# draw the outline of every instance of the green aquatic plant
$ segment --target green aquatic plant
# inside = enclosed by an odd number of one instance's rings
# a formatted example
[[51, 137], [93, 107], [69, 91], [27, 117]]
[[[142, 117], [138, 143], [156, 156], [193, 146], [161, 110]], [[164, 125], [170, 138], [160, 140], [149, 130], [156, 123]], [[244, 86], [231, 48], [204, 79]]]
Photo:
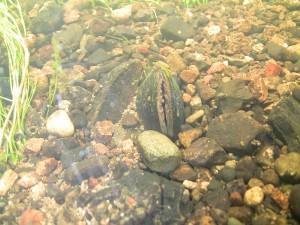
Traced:
[[192, 6], [197, 6], [204, 5], [208, 4], [208, 0], [181, 0], [182, 3], [185, 8], [190, 8]]
[[48, 95], [48, 107], [46, 115], [47, 118], [49, 113], [49, 112], [53, 103], [58, 92], [58, 84], [59, 78], [62, 73], [61, 58], [60, 54], [61, 50], [60, 51], [61, 47], [57, 40], [53, 39], [52, 42], [53, 47], [54, 51], [52, 56], [53, 58], [51, 64], [52, 70], [53, 68], [53, 73], [50, 79]]
[[8, 64], [9, 74], [8, 72], [11, 97], [9, 98], [1, 96], [0, 97], [0, 160], [8, 160], [10, 157], [14, 163], [18, 161], [22, 147], [25, 142], [24, 127], [24, 119], [34, 93], [34, 87], [31, 86], [29, 80], [28, 68], [30, 55], [24, 40], [23, 38], [26, 34], [26, 26], [22, 14], [22, 10], [18, 1], [19, 0], [0, 0], [0, 39], [5, 47], [8, 59]]

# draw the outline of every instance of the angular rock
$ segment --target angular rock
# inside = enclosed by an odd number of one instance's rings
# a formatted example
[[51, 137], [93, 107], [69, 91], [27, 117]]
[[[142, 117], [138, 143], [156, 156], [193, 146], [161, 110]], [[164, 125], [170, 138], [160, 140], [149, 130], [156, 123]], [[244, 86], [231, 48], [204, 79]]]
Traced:
[[204, 137], [200, 138], [191, 144], [188, 148], [183, 151], [183, 155], [184, 161], [188, 162], [190, 164], [194, 167], [204, 166], [207, 167], [218, 164], [223, 164], [227, 160], [227, 156], [226, 153], [221, 146], [212, 139]]
[[18, 186], [19, 185], [24, 188], [29, 188], [35, 185], [39, 182], [40, 178], [40, 176], [34, 171], [30, 171], [32, 172], [29, 172], [23, 176], [22, 177], [18, 182]]
[[214, 98], [216, 94], [216, 90], [212, 88], [208, 85], [207, 85], [200, 81], [197, 81], [196, 84], [197, 90], [201, 98], [201, 100], [206, 101], [208, 101]]
[[205, 201], [208, 206], [212, 208], [216, 208], [220, 209], [225, 210], [225, 211], [229, 209], [230, 205], [230, 201], [229, 196], [226, 190], [225, 190], [221, 188], [216, 190], [215, 190], [212, 192], [210, 192], [205, 195]]
[[[118, 180], [114, 182], [107, 188], [93, 194], [91, 205], [96, 207], [92, 209], [93, 213], [98, 211], [96, 206], [109, 202], [112, 208], [116, 208], [115, 201], [120, 200], [120, 196], [131, 196], [131, 198], [127, 198], [127, 202], [122, 203], [130, 206], [132, 210], [124, 210], [124, 217], [130, 217], [132, 219], [130, 224], [155, 224], [156, 215], [164, 215], [158, 218], [162, 224], [185, 224], [186, 221], [192, 209], [192, 203], [189, 199], [185, 199], [184, 192], [184, 187], [180, 183], [168, 180], [161, 176], [148, 172], [134, 169]], [[147, 209], [147, 212], [142, 214], [138, 213], [140, 209]], [[102, 217], [98, 213], [94, 213], [97, 220]], [[139, 207], [135, 207], [138, 202]], [[141, 215], [139, 216], [132, 216], [133, 215]]]
[[194, 169], [190, 166], [186, 164], [182, 164], [178, 166], [175, 171], [173, 171], [170, 175], [171, 178], [175, 180], [180, 181], [188, 180], [195, 181], [197, 178], [197, 174]]
[[91, 177], [95, 177], [96, 178], [101, 176], [107, 173], [108, 172], [108, 168], [109, 160], [106, 156], [101, 155], [101, 156], [96, 155], [94, 156], [89, 158], [83, 161], [75, 163], [73, 163], [71, 167], [65, 170], [64, 174], [64, 178], [66, 182], [72, 184], [70, 185], [80, 184], [82, 181]]
[[133, 99], [135, 92], [137, 88], [138, 82], [133, 82], [138, 80], [141, 74], [142, 68], [142, 63], [138, 60], [132, 59], [127, 62], [123, 63], [115, 68], [110, 72], [103, 77], [99, 82], [103, 87], [98, 92], [93, 103], [92, 109], [90, 111], [88, 115], [89, 120], [93, 123], [99, 120], [108, 119], [116, 123], [122, 116], [122, 112], [126, 109], [128, 105]]
[[272, 110], [269, 115], [268, 122], [273, 128], [275, 133], [278, 137], [280, 139], [286, 143], [288, 147], [289, 151], [293, 151], [300, 152], [300, 103], [292, 97], [286, 97], [281, 100]]
[[184, 21], [182, 18], [175, 16], [171, 16], [167, 18], [162, 25], [161, 24], [160, 30], [164, 38], [168, 40], [180, 41], [184, 41], [189, 38], [191, 38], [195, 36], [195, 31], [192, 26], [185, 22]]
[[253, 95], [252, 94], [249, 90], [247, 86], [245, 86], [244, 81], [241, 79], [235, 79], [224, 83], [218, 87], [216, 95], [216, 101], [218, 106], [218, 110], [223, 113], [234, 112], [238, 111], [240, 109], [245, 105], [249, 103], [253, 99]]
[[62, 153], [67, 150], [72, 149], [79, 147], [79, 144], [74, 137], [68, 137], [64, 138], [61, 138], [54, 140], [46, 142], [42, 145], [42, 155], [46, 156], [47, 157], [53, 157], [58, 160], [60, 160], [61, 156]]
[[49, 117], [46, 124], [47, 131], [51, 134], [52, 134], [59, 137], [65, 137], [72, 136], [74, 133], [74, 126], [68, 114], [63, 110], [58, 110], [49, 116]]
[[63, 24], [63, 9], [60, 5], [53, 1], [52, 2], [48, 2], [48, 4], [45, 4], [39, 11], [36, 17], [33, 18], [30, 24], [30, 31], [35, 34], [42, 33], [47, 34], [51, 33], [60, 29]]
[[300, 166], [299, 168], [300, 162], [300, 154], [295, 152], [292, 152], [286, 155], [280, 155], [280, 157], [276, 159], [275, 164], [275, 169], [280, 178], [286, 182], [291, 183], [299, 183], [300, 181]]
[[177, 146], [166, 136], [161, 133], [152, 130], [148, 130], [143, 132], [138, 136], [137, 141], [138, 150], [140, 153], [145, 164], [152, 170], [160, 173], [167, 174], [175, 169], [179, 164], [181, 160], [181, 153]]
[[91, 54], [87, 59], [87, 63], [90, 65], [96, 65], [102, 63], [111, 59], [113, 57], [107, 53], [104, 49], [100, 48], [98, 49]]
[[106, 144], [107, 143], [110, 141], [113, 135], [114, 131], [114, 124], [111, 122], [113, 121], [105, 120], [103, 121], [97, 121], [93, 127], [92, 125], [91, 133], [91, 137], [98, 143]]
[[247, 113], [243, 112], [238, 112], [234, 113], [227, 113], [220, 116], [214, 119], [209, 126], [207, 134], [207, 137], [213, 139], [224, 148], [226, 152], [229, 152], [240, 155], [251, 153], [255, 150], [257, 146], [253, 144], [255, 144], [254, 140], [262, 140], [265, 135], [264, 127], [257, 122], [257, 121], [250, 117]]

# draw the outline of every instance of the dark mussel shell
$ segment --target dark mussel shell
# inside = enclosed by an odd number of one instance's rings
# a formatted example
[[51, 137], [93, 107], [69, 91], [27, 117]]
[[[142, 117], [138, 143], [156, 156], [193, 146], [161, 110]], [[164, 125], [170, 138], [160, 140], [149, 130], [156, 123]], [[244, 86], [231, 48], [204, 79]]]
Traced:
[[172, 74], [166, 69], [156, 68], [148, 73], [145, 79], [141, 85], [138, 90], [136, 103], [137, 109], [138, 114], [142, 121], [146, 130], [155, 130], [160, 132], [166, 135], [171, 138], [177, 138], [177, 136], [180, 131], [180, 126], [184, 123], [184, 118], [182, 96], [178, 85]]

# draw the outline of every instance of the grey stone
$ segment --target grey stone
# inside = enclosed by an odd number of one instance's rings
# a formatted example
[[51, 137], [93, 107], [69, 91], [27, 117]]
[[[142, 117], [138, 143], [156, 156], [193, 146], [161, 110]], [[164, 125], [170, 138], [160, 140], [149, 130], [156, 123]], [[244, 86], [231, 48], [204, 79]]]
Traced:
[[209, 138], [203, 137], [204, 138], [200, 138], [191, 144], [188, 148], [183, 151], [184, 161], [186, 161], [195, 167], [200, 166], [211, 166], [217, 164], [223, 164], [227, 160], [227, 156], [226, 153], [222, 147], [214, 140]]
[[300, 154], [295, 152], [292, 152], [286, 155], [282, 155], [278, 158], [276, 159], [275, 164], [275, 169], [278, 174], [282, 180], [283, 179], [286, 182], [292, 183], [296, 183], [300, 182], [300, 166], [299, 168], [300, 162]]
[[71, 24], [66, 26], [65, 28], [53, 35], [53, 39], [62, 47], [62, 50], [74, 50], [78, 48], [82, 37], [83, 35], [84, 28], [80, 24], [74, 23]]
[[161, 24], [160, 30], [164, 38], [168, 40], [180, 41], [184, 41], [189, 38], [191, 38], [195, 36], [195, 31], [192, 26], [185, 22], [184, 21], [182, 18], [174, 16], [171, 16], [167, 18], [162, 25]]
[[241, 222], [237, 223], [236, 223], [237, 221], [233, 223], [229, 223], [232, 225], [245, 224], [251, 224], [252, 216], [253, 212], [251, 208], [246, 206], [239, 206], [235, 207], [230, 207], [228, 211], [228, 213], [229, 217], [237, 219], [237, 220]]
[[245, 105], [249, 103], [253, 99], [253, 95], [252, 94], [247, 87], [242, 79], [235, 79], [230, 81], [229, 81], [220, 85], [217, 90], [216, 96], [216, 100], [218, 108], [219, 111], [223, 113], [234, 112], [235, 112], [240, 109]]
[[236, 171], [233, 168], [227, 167], [226, 166], [224, 167], [219, 171], [218, 176], [219, 177], [225, 182], [226, 182], [226, 183], [231, 181], [235, 179], [236, 175]]
[[241, 178], [246, 182], [248, 182], [251, 178], [260, 176], [261, 172], [261, 170], [259, 166], [256, 163], [250, 156], [246, 156], [240, 160], [236, 167], [236, 174], [237, 178]]
[[300, 103], [291, 96], [283, 99], [273, 108], [269, 115], [268, 122], [273, 128], [276, 136], [287, 144], [289, 151], [295, 151], [300, 152]]
[[111, 59], [113, 57], [107, 53], [104, 49], [100, 48], [95, 51], [88, 57], [86, 62], [90, 65], [94, 65], [102, 63]]
[[145, 164], [153, 171], [165, 174], [167, 174], [175, 169], [179, 164], [181, 160], [182, 156], [181, 152], [178, 148], [168, 137], [163, 134], [152, 130], [148, 130], [141, 133], [137, 138], [137, 142], [138, 150], [140, 153]]
[[93, 123], [99, 120], [103, 120], [107, 119], [116, 122], [120, 120], [122, 116], [122, 112], [126, 109], [128, 105], [133, 99], [138, 83], [133, 81], [138, 81], [141, 74], [142, 69], [142, 65], [141, 61], [132, 59], [119, 65], [103, 77], [99, 82], [103, 87], [98, 92], [92, 105], [92, 107], [88, 114], [89, 121]]
[[51, 33], [60, 29], [63, 24], [63, 14], [64, 12], [62, 7], [58, 4], [53, 1], [49, 1], [40, 9], [36, 17], [33, 18], [30, 24], [30, 31], [35, 34], [42, 33], [47, 34]]
[[70, 167], [64, 171], [64, 180], [72, 185], [79, 184], [84, 180], [93, 177], [97, 178], [107, 173], [108, 171], [108, 167], [109, 161], [108, 157], [107, 157], [103, 155], [97, 155], [90, 157], [84, 161], [73, 163], [71, 167]]
[[223, 114], [212, 121], [208, 128], [207, 137], [213, 139], [224, 148], [224, 151], [234, 153], [238, 155], [243, 155], [251, 153], [258, 147], [254, 146], [252, 140], [262, 140], [265, 135], [264, 127], [257, 122], [257, 121], [250, 117], [247, 113], [243, 112], [237, 112], [235, 113], [229, 113]]

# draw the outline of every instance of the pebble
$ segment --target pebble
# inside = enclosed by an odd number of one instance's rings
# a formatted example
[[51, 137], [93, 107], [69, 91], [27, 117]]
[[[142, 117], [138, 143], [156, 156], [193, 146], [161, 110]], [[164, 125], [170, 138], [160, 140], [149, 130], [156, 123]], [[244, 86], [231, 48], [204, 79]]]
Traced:
[[35, 185], [39, 182], [40, 178], [38, 174], [34, 171], [32, 171], [27, 173], [18, 181], [18, 183], [19, 185], [24, 188], [29, 188]]
[[31, 138], [29, 139], [28, 139], [25, 145], [25, 149], [34, 153], [38, 153], [41, 149], [42, 144], [44, 143], [44, 139], [42, 138]]
[[190, 101], [190, 105], [192, 108], [201, 107], [202, 106], [202, 102], [200, 97], [199, 96], [196, 96], [192, 97]]
[[199, 119], [205, 115], [203, 114], [205, 114], [203, 110], [198, 110], [200, 111], [197, 111], [193, 114], [187, 118], [186, 119], [186, 123], [190, 123], [190, 124], [195, 122]]
[[186, 148], [190, 146], [191, 143], [201, 136], [203, 132], [202, 131], [202, 130], [194, 128], [195, 129], [191, 129], [184, 131], [180, 132], [178, 136], [181, 144]]
[[254, 206], [258, 205], [262, 202], [264, 198], [264, 194], [263, 189], [257, 186], [256, 186], [247, 190], [244, 195], [244, 201], [246, 205], [250, 206]]
[[137, 146], [140, 153], [144, 162], [152, 171], [159, 172], [164, 174], [168, 174], [169, 172], [174, 171], [179, 164], [182, 158], [181, 152], [175, 144], [166, 136], [156, 131], [151, 130], [147, 130], [138, 135], [137, 140]]
[[63, 110], [58, 110], [49, 116], [49, 117], [47, 121], [46, 126], [48, 133], [56, 136], [63, 137], [68, 137], [73, 135], [74, 133], [74, 126], [68, 114]]
[[20, 225], [38, 224], [40, 224], [44, 219], [44, 215], [41, 211], [34, 209], [27, 209], [22, 213], [20, 221]]
[[289, 208], [289, 202], [288, 195], [283, 193], [279, 189], [275, 188], [272, 193], [271, 196], [272, 199], [276, 202], [279, 207], [280, 205], [280, 208], [285, 210]]
[[197, 185], [197, 183], [189, 180], [184, 180], [183, 182], [183, 186], [188, 189], [190, 190], [194, 189]]
[[48, 158], [46, 159], [45, 159], [41, 161], [39, 161], [36, 165], [36, 172], [37, 174], [42, 176], [50, 174], [57, 166], [58, 165], [58, 161], [54, 158]]
[[187, 164], [180, 164], [176, 169], [176, 170], [171, 173], [170, 176], [173, 180], [181, 181], [188, 180], [195, 181], [197, 178], [197, 174], [193, 168]]
[[104, 120], [102, 121], [97, 121], [92, 129], [91, 128], [92, 137], [96, 142], [100, 143], [105, 144], [108, 142], [109, 142], [113, 135], [114, 129], [114, 125], [112, 121], [108, 120]]
[[248, 181], [248, 185], [249, 187], [253, 187], [257, 186], [262, 188], [264, 185], [264, 183], [260, 180], [256, 178], [252, 178]]
[[14, 171], [10, 169], [9, 169], [5, 171], [0, 180], [0, 196], [4, 196], [7, 192], [13, 185], [17, 179], [18, 178], [18, 174]]

